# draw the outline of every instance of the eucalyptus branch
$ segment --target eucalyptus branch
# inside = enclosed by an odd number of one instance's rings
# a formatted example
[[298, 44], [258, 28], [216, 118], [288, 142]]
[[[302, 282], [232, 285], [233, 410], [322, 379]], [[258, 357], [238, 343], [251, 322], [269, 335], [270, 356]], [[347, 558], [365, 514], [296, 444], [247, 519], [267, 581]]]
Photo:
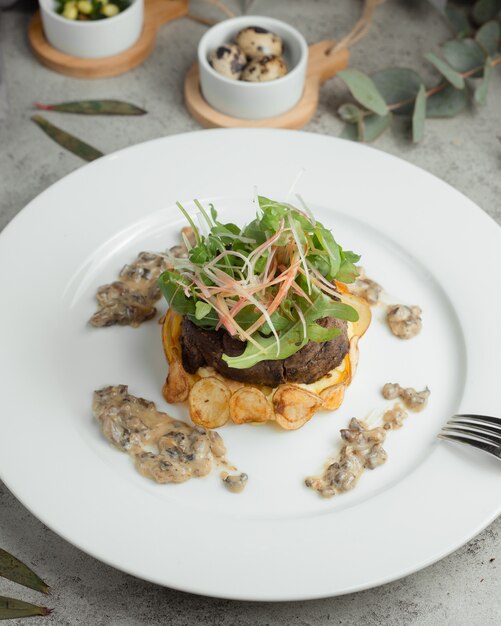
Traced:
[[[379, 71], [369, 76], [356, 69], [343, 70], [337, 74], [346, 84], [356, 102], [343, 103], [338, 109], [338, 114], [346, 124], [342, 136], [359, 141], [372, 141], [389, 128], [394, 115], [409, 116], [412, 121], [412, 137], [414, 142], [420, 141], [424, 133], [425, 119], [433, 117], [452, 117], [463, 111], [471, 97], [478, 106], [486, 102], [489, 84], [495, 67], [501, 63], [500, 44], [501, 26], [499, 19], [501, 0], [477, 0], [468, 13], [454, 4], [448, 3], [444, 12], [457, 37], [442, 44], [441, 55], [430, 52], [425, 55], [426, 60], [431, 63], [443, 78], [436, 86], [427, 87], [415, 70], [398, 67]], [[466, 89], [468, 83], [473, 89]]]
[[[397, 110], [414, 102], [416, 98], [409, 98], [409, 99], [394, 103], [387, 106], [388, 110], [392, 112]], [[426, 97], [429, 97], [447, 88], [450, 84], [449, 82], [445, 81], [436, 86], [427, 90], [426, 93]], [[464, 78], [469, 78], [477, 74], [478, 74], [484, 70], [484, 66], [479, 66], [466, 72], [458, 73]], [[492, 60], [491, 65], [495, 66], [501, 63], [501, 57]]]

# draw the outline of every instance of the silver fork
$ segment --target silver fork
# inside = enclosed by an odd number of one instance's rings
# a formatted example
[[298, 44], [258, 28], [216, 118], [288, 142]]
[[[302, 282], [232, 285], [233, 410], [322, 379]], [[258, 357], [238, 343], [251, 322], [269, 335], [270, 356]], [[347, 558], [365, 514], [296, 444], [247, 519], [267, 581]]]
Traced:
[[475, 447], [494, 456], [501, 461], [501, 418], [490, 416], [470, 414], [455, 415], [443, 426], [441, 431], [437, 436], [442, 439], [456, 442]]

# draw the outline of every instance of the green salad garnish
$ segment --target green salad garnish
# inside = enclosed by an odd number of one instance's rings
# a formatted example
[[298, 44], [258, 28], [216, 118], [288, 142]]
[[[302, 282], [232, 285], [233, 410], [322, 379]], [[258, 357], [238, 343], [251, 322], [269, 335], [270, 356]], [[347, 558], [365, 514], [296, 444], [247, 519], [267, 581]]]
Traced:
[[241, 369], [248, 368], [263, 360], [283, 359], [291, 356], [310, 341], [321, 342], [333, 339], [340, 331], [336, 328], [324, 328], [315, 322], [321, 318], [332, 317], [353, 322], [358, 321], [358, 314], [354, 308], [340, 301], [335, 282], [352, 283], [358, 275], [356, 265], [361, 256], [341, 248], [331, 232], [315, 219], [304, 204], [304, 210], [260, 196], [257, 217], [243, 228], [231, 223], [221, 223], [212, 204], [208, 213], [199, 202], [195, 202], [206, 225], [202, 231], [181, 204], [177, 203], [193, 229], [196, 241], [193, 247], [185, 237], [189, 258], [168, 257], [173, 269], [162, 274], [159, 279], [159, 286], [170, 307], [200, 327], [216, 330], [224, 327], [229, 334], [247, 342], [244, 352], [236, 357], [222, 356], [230, 367]]

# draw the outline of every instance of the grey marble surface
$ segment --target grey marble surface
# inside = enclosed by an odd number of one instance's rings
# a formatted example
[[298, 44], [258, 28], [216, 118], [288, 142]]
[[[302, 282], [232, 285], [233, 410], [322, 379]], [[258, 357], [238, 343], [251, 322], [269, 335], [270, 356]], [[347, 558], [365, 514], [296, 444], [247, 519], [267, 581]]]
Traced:
[[[455, 553], [419, 573], [376, 589], [327, 600], [281, 604], [234, 602], [198, 597], [149, 584], [103, 565], [59, 538], [30, 514], [0, 483], [0, 545], [35, 567], [53, 588], [48, 604], [56, 609], [51, 618], [34, 618], [33, 623], [98, 626], [212, 624], [231, 626], [257, 624], [321, 625], [326, 624], [395, 625], [406, 624], [434, 626], [440, 624], [485, 626], [501, 624], [501, 523], [499, 519], [476, 538]], [[150, 114], [139, 119], [89, 118], [51, 114], [49, 119], [107, 153], [149, 139], [199, 128], [183, 108], [182, 80], [194, 57], [197, 42], [205, 28], [185, 20], [163, 27], [152, 55], [144, 65], [124, 76], [106, 80], [86, 81], [66, 78], [41, 67], [31, 54], [25, 37], [29, 16], [12, 11], [0, 15], [0, 42], [8, 107], [5, 118], [0, 120], [0, 229], [38, 193], [83, 163], [51, 142], [29, 121], [33, 102], [105, 97], [125, 99], [146, 107]], [[498, 71], [493, 81], [487, 106], [477, 111], [469, 110], [453, 120], [428, 121], [424, 141], [417, 147], [408, 142], [401, 127], [377, 141], [377, 147], [423, 167], [462, 191], [501, 224], [501, 77]], [[445, 24], [426, 2], [389, 1], [379, 12], [370, 35], [352, 51], [352, 66], [370, 71], [396, 65], [410, 66], [431, 77], [421, 57], [449, 35]], [[346, 33], [358, 15], [360, 4], [351, 0], [295, 0], [259, 1], [254, 10], [285, 19], [302, 29], [309, 42]], [[339, 82], [333, 79], [322, 90], [319, 112], [305, 130], [337, 136], [342, 128], [334, 112], [344, 92]], [[0, 580], [0, 595], [16, 595], [39, 603], [39, 595]], [[193, 9], [208, 16], [212, 10], [199, 0]]]

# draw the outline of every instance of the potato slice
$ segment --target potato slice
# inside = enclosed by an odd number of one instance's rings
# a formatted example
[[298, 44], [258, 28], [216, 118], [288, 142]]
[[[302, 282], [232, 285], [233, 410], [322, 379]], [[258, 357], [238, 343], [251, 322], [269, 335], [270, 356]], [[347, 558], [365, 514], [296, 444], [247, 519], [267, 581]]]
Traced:
[[173, 403], [182, 402], [186, 400], [190, 391], [190, 381], [188, 376], [184, 369], [180, 360], [174, 360], [169, 363], [169, 370], [167, 378], [161, 392], [168, 403]]
[[343, 293], [341, 296], [341, 301], [346, 304], [350, 305], [355, 308], [359, 315], [359, 320], [356, 322], [350, 322], [349, 324], [351, 327], [353, 335], [360, 337], [365, 333], [371, 323], [372, 315], [370, 307], [366, 300], [364, 299], [349, 293]]
[[273, 402], [275, 413], [275, 418], [278, 424], [284, 429], [291, 430], [297, 429], [304, 425], [323, 404], [321, 397], [309, 391], [291, 384], [285, 384], [278, 387], [273, 397]]
[[205, 428], [217, 428], [224, 425], [229, 420], [229, 412], [230, 392], [225, 384], [213, 377], [208, 377], [200, 380], [194, 384], [189, 394], [189, 408], [191, 417], [193, 422]]
[[244, 386], [239, 389], [231, 396], [229, 405], [230, 417], [234, 423], [239, 424], [257, 422], [265, 422], [273, 419], [273, 415], [271, 405], [263, 393], [258, 389], [248, 386]]
[[325, 389], [320, 392], [320, 396], [323, 401], [323, 408], [330, 410], [335, 410], [339, 408], [343, 401], [346, 388], [349, 382], [344, 382]]

